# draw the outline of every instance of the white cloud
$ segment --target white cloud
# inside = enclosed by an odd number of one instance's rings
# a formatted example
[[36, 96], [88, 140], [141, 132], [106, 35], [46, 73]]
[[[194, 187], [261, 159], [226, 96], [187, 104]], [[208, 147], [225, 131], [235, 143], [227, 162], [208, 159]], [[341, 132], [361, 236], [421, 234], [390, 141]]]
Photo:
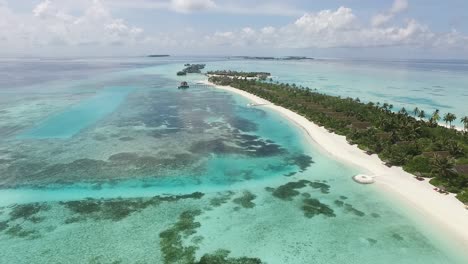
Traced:
[[260, 15], [296, 16], [305, 13], [303, 11], [283, 2], [270, 1], [266, 2], [250, 1], [244, 1], [241, 3], [238, 1], [225, 1], [203, 0], [106, 0], [106, 3], [110, 6], [115, 8], [136, 9], [160, 9], [172, 11], [179, 13], [208, 12], [216, 13], [237, 14]]
[[351, 9], [343, 7], [341, 7], [334, 12], [330, 10], [324, 10], [317, 13], [309, 13], [304, 15], [293, 23], [298, 27], [303, 29], [307, 32], [319, 32], [323, 30], [333, 29], [337, 30], [342, 29], [348, 29], [352, 28], [355, 24], [356, 18]]
[[3, 45], [8, 45], [17, 47], [20, 46], [24, 49], [40, 46], [63, 45], [73, 46], [86, 45], [107, 45], [130, 44], [136, 42], [142, 37], [143, 29], [128, 25], [124, 20], [118, 19], [113, 17], [108, 9], [98, 0], [87, 1], [88, 5], [82, 11], [80, 15], [71, 15], [50, 0], [45, 0], [37, 5], [32, 11], [32, 16], [25, 16], [15, 15], [6, 5], [0, 6], [0, 30], [0, 38], [8, 40]]
[[170, 6], [174, 11], [183, 13], [187, 13], [197, 11], [202, 11], [212, 9], [216, 7], [216, 4], [211, 0], [171, 0], [170, 5]]
[[[352, 9], [344, 7], [333, 10], [324, 10], [312, 13], [306, 13], [290, 23], [282, 26], [246, 27], [211, 33], [203, 35], [197, 29], [175, 30], [170, 33], [154, 33], [149, 35], [141, 28], [133, 26], [124, 20], [114, 17], [107, 6], [101, 0], [82, 0], [71, 8], [62, 0], [44, 0], [34, 7], [29, 14], [18, 14], [13, 12], [4, 1], [0, 0], [0, 50], [4, 52], [17, 51], [23, 53], [34, 50], [40, 53], [43, 48], [49, 48], [53, 54], [55, 47], [68, 51], [82, 52], [87, 49], [96, 53], [97, 48], [110, 52], [120, 46], [122, 52], [144, 53], [145, 51], [162, 49], [194, 54], [198, 50], [209, 52], [216, 50], [231, 53], [230, 47], [239, 47], [239, 52], [243, 49], [252, 49], [270, 51], [277, 48], [286, 49], [373, 47], [406, 46], [444, 50], [456, 49], [468, 52], [468, 36], [454, 30], [447, 33], [436, 33], [420, 22], [410, 19], [398, 23], [398, 27], [387, 22], [376, 26], [357, 17]], [[219, 6], [200, 2], [196, 5], [186, 5], [180, 1], [179, 12], [192, 12], [201, 8], [219, 8]], [[389, 12], [401, 12], [407, 8], [407, 1], [396, 1]]]
[[381, 26], [388, 22], [392, 19], [398, 14], [408, 9], [409, 5], [408, 0], [394, 0], [392, 7], [386, 12], [375, 15], [372, 19], [372, 25], [376, 27]]
[[406, 10], [408, 8], [409, 4], [408, 5], [408, 0], [395, 0], [391, 9], [390, 8], [390, 13], [392, 13], [396, 14]]
[[[227, 34], [220, 32], [205, 38], [209, 43], [216, 45], [226, 45], [250, 47], [261, 47], [267, 45], [277, 48], [352, 48], [398, 46], [413, 46], [439, 48], [468, 48], [468, 38], [455, 31], [448, 34], [434, 33], [428, 27], [413, 20], [409, 20], [402, 26], [375, 27], [363, 25], [350, 8], [340, 7], [336, 11], [324, 10], [317, 13], [308, 13], [297, 19], [294, 23], [280, 27], [268, 27], [257, 30], [251, 28], [247, 30], [231, 31]], [[401, 10], [402, 6], [398, 5], [397, 10]]]

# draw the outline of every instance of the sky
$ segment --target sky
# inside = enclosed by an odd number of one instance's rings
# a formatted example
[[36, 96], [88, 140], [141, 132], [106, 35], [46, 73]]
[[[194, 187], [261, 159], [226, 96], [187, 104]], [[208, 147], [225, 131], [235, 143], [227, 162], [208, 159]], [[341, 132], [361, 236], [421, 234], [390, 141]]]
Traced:
[[152, 54], [191, 55], [242, 55], [279, 56], [296, 55], [316, 57], [380, 58], [391, 58], [468, 59], [468, 0], [290, 0], [286, 1], [272, 0], [59, 0], [0, 0], [0, 56], [130, 56]]

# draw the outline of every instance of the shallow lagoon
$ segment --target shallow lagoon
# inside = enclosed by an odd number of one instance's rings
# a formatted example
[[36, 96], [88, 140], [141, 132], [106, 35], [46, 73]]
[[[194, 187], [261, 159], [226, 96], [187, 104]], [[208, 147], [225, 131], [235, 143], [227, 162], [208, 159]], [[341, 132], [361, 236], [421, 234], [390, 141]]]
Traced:
[[[15, 102], [5, 102], [0, 105], [0, 123], [5, 135], [0, 141], [0, 207], [0, 258], [7, 263], [175, 263], [196, 263], [215, 259], [224, 263], [256, 263], [260, 260], [269, 263], [463, 263], [442, 237], [419, 223], [419, 219], [369, 186], [356, 185], [350, 177], [359, 171], [340, 164], [310, 146], [299, 129], [272, 112], [246, 106], [248, 102], [243, 98], [209, 88], [193, 87], [185, 91], [176, 90], [177, 78], [172, 79], [173, 70], [182, 64], [140, 68], [98, 77], [82, 83], [72, 80], [56, 84], [53, 89], [46, 84], [35, 97], [27, 93], [15, 93]], [[25, 137], [17, 136], [42, 126], [52, 119], [84, 105], [111, 86], [133, 87], [118, 104], [112, 104], [112, 110], [81, 126], [67, 137]], [[194, 81], [201, 76], [190, 76]]]

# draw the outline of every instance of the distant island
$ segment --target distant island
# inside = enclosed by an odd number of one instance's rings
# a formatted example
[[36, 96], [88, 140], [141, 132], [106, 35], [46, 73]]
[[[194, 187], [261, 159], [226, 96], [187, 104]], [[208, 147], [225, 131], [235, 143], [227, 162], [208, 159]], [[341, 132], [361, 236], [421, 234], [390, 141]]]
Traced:
[[201, 73], [201, 70], [205, 68], [206, 64], [187, 64], [183, 65], [186, 67], [181, 71], [177, 72], [177, 76], [183, 76], [187, 74], [188, 73]]
[[148, 57], [170, 57], [170, 55], [165, 55], [152, 54], [150, 55], [146, 56]]
[[233, 57], [229, 57], [229, 59], [237, 59], [256, 60], [314, 60], [314, 58], [307, 57], [303, 56], [295, 56], [277, 57], [271, 57], [253, 56], [231, 56]]
[[213, 76], [217, 76], [233, 78], [240, 78], [253, 79], [266, 80], [270, 75], [271, 77], [271, 73], [267, 72], [250, 72], [223, 70], [220, 70], [216, 71], [208, 71], [207, 74], [209, 77]]

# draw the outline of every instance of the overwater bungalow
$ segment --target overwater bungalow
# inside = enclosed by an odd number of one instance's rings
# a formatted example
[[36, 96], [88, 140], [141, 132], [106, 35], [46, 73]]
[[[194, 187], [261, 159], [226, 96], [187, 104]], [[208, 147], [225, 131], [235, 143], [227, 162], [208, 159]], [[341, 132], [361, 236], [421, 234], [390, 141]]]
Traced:
[[183, 83], [182, 81], [178, 87], [178, 89], [185, 89], [189, 88], [189, 86], [187, 82], [185, 81], [183, 81]]

